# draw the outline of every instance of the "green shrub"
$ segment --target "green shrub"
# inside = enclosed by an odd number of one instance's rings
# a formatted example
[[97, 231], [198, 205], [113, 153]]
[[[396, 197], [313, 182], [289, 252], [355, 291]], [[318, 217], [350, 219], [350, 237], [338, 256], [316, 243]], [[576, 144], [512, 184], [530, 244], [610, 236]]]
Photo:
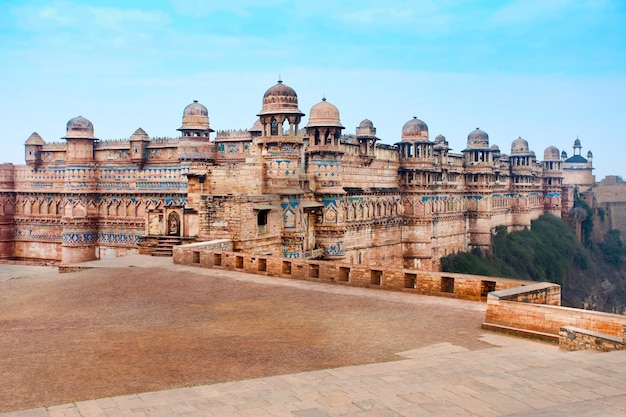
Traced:
[[484, 275], [500, 276], [552, 282], [562, 285], [571, 265], [574, 264], [583, 269], [587, 267], [588, 256], [583, 246], [579, 243], [573, 230], [565, 221], [552, 215], [546, 214], [531, 222], [531, 229], [508, 233], [506, 227], [501, 226], [496, 228], [492, 243], [492, 251], [487, 256], [475, 251], [458, 253], [449, 255], [441, 260], [442, 270], [446, 272], [453, 272]]

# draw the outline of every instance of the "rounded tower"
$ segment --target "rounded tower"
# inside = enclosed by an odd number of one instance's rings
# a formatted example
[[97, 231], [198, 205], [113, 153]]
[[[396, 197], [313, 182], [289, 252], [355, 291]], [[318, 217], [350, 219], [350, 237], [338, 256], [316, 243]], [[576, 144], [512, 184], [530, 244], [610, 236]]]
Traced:
[[176, 130], [180, 131], [183, 137], [198, 137], [209, 138], [211, 132], [215, 132], [210, 127], [209, 117], [207, 108], [196, 100], [195, 100], [183, 109], [182, 126]]
[[510, 170], [513, 186], [517, 188], [524, 187], [530, 187], [534, 186], [535, 177], [536, 157], [535, 153], [529, 149], [528, 142], [524, 139], [519, 137], [511, 143], [511, 151], [509, 159], [510, 163]]
[[41, 152], [45, 142], [37, 132], [33, 132], [25, 142], [25, 158], [27, 165], [33, 167], [34, 170], [37, 170], [41, 163]]
[[310, 111], [309, 123], [305, 126], [310, 143], [306, 150], [309, 157], [309, 171], [314, 177], [314, 190], [316, 194], [344, 194], [341, 182], [341, 159], [344, 153], [339, 142], [344, 127], [341, 123], [338, 109], [324, 98], [320, 102], [314, 105]]
[[261, 154], [264, 165], [264, 193], [284, 195], [299, 195], [303, 193], [300, 187], [301, 162], [301, 155], [303, 143], [303, 138], [297, 133], [303, 114], [298, 107], [298, 98], [295, 90], [280, 81], [269, 89], [263, 95], [262, 108], [258, 115], [261, 127], [261, 134], [255, 140], [261, 147]]
[[345, 192], [342, 186], [342, 173], [341, 160], [344, 154], [340, 141], [341, 134], [344, 127], [341, 123], [339, 109], [324, 98], [311, 108], [309, 120], [306, 129], [310, 142], [306, 150], [308, 158], [308, 172], [313, 178], [311, 187], [318, 198], [322, 199], [324, 206], [322, 210], [321, 222], [316, 229], [315, 242], [324, 249], [324, 259], [343, 259], [345, 255], [343, 239], [345, 234], [345, 225], [341, 205]]
[[181, 161], [202, 161], [213, 160], [215, 157], [215, 148], [214, 144], [210, 143], [210, 133], [215, 131], [210, 126], [209, 117], [207, 108], [196, 100], [183, 109], [182, 124], [177, 130], [181, 132], [181, 136], [178, 146], [178, 156]]
[[142, 168], [147, 159], [148, 155], [147, 146], [150, 141], [150, 138], [146, 132], [142, 128], [138, 128], [130, 137], [130, 148], [131, 161], [137, 164], [141, 168]]
[[94, 128], [92, 123], [87, 119], [81, 116], [78, 116], [68, 121], [66, 127], [66, 135], [61, 139], [65, 139], [67, 143], [66, 154], [66, 162], [92, 162], [94, 158], [94, 143], [98, 140], [94, 135]]
[[96, 167], [94, 156], [95, 143], [98, 139], [94, 135], [94, 126], [88, 119], [78, 116], [68, 121], [66, 128], [66, 136], [62, 137], [67, 141], [65, 164], [65, 194], [66, 202], [62, 219], [62, 246], [61, 255], [63, 263], [74, 263], [97, 259], [97, 247], [99, 242], [97, 222], [97, 211], [94, 202], [96, 198], [95, 192], [97, 188]]
[[414, 190], [425, 189], [431, 186], [436, 182], [440, 180], [436, 174], [434, 162], [434, 143], [429, 140], [428, 126], [421, 120], [415, 117], [403, 124], [401, 136], [401, 142], [395, 143], [398, 148], [400, 160], [400, 170], [401, 184], [405, 190]]
[[[258, 114], [262, 127], [262, 136], [296, 136], [301, 119], [304, 114], [298, 109], [298, 98], [294, 89], [284, 84], [281, 79], [264, 93], [262, 109]], [[285, 123], [289, 125], [285, 130]]]

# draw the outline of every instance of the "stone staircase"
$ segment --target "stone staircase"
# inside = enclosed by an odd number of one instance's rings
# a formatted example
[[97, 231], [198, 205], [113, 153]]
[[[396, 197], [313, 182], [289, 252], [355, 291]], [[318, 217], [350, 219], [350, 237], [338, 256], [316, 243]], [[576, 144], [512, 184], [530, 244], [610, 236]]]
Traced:
[[158, 242], [155, 248], [151, 254], [152, 256], [171, 257], [173, 256], [173, 246], [180, 245], [181, 241], [180, 237], [174, 236], [158, 236]]

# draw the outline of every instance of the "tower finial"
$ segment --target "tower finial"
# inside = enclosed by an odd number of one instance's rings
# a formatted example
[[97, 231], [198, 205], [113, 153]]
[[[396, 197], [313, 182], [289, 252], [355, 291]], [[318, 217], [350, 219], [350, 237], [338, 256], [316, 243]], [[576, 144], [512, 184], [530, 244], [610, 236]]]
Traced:
[[278, 82], [280, 85], [282, 82], [281, 76], [279, 73]]

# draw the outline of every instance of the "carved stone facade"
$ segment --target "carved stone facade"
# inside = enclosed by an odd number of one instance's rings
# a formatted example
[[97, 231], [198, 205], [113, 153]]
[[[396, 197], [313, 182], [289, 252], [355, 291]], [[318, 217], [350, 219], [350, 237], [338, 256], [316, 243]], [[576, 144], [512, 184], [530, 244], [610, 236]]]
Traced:
[[380, 144], [372, 121], [365, 119], [356, 129], [356, 134], [345, 134], [338, 109], [325, 99], [311, 108], [308, 124], [300, 128], [304, 113], [299, 110], [297, 92], [280, 82], [266, 91], [256, 123], [249, 130], [219, 131], [213, 139], [207, 108], [195, 101], [184, 109], [179, 138], [152, 138], [139, 127], [128, 140], [97, 140], [91, 122], [80, 116], [69, 121], [62, 143], [48, 143], [35, 132], [25, 141], [26, 165], [0, 164], [0, 257], [5, 258], [78, 262], [137, 251], [144, 237], [171, 236], [198, 240], [231, 239], [235, 251], [303, 258], [322, 254], [324, 259], [354, 263], [438, 270], [440, 258], [450, 252], [491, 247], [491, 236], [497, 226], [520, 229], [545, 212], [561, 216], [564, 186], [573, 186], [577, 179], [567, 180], [567, 164], [554, 146], [545, 150], [543, 162], [539, 162], [522, 137], [515, 140], [508, 155], [489, 143], [489, 136], [479, 128], [469, 133], [465, 150], [454, 154], [441, 134], [431, 142], [427, 124], [414, 117], [403, 126], [400, 141], [394, 145]]

